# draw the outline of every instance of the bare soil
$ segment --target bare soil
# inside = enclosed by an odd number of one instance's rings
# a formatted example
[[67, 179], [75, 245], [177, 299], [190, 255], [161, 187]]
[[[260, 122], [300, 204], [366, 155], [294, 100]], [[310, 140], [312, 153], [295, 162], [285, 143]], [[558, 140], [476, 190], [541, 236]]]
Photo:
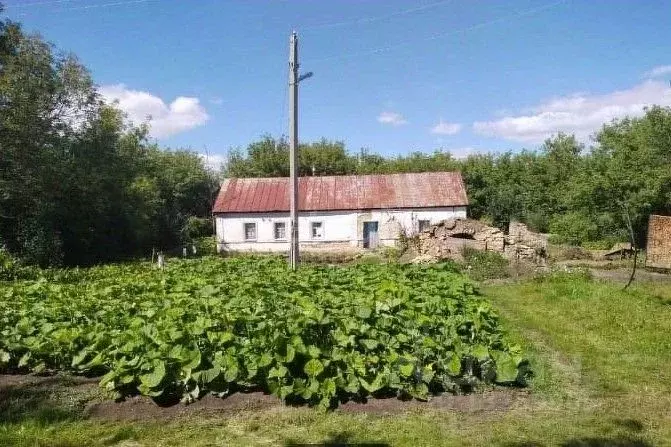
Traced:
[[[26, 403], [35, 401], [33, 396], [40, 396], [40, 405], [55, 407], [67, 404], [58, 400], [65, 398], [71, 400], [75, 397], [84, 402], [81, 417], [110, 421], [158, 421], [206, 414], [223, 415], [249, 410], [260, 410], [285, 407], [283, 403], [274, 396], [260, 392], [234, 393], [222, 399], [209, 394], [189, 405], [178, 403], [172, 405], [162, 406], [145, 396], [134, 396], [121, 401], [104, 398], [98, 391], [97, 379], [67, 376], [0, 375], [0, 407], [12, 400], [12, 405], [17, 404], [16, 399], [26, 399]], [[527, 390], [501, 388], [467, 395], [456, 395], [446, 394], [434, 396], [426, 402], [393, 398], [372, 398], [362, 402], [349, 401], [341, 404], [336, 411], [351, 413], [395, 414], [426, 409], [437, 409], [467, 413], [480, 412], [503, 411], [528, 400], [530, 396]]]

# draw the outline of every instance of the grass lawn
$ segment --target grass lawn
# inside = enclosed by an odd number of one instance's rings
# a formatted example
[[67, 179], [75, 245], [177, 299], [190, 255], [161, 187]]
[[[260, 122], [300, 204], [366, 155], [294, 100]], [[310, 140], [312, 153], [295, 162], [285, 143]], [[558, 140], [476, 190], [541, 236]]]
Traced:
[[516, 399], [508, 409], [449, 411], [428, 406], [394, 414], [355, 413], [339, 410], [325, 414], [313, 409], [278, 407], [222, 413], [206, 413], [146, 422], [108, 422], [83, 418], [82, 408], [88, 400], [97, 398], [97, 391], [77, 392], [66, 386], [53, 387], [41, 394], [31, 389], [18, 389], [0, 396], [0, 445], [35, 446], [122, 445], [126, 446], [181, 445], [206, 446], [231, 445], [292, 445], [301, 443], [399, 445], [612, 446], [671, 445], [671, 288], [669, 284], [636, 283], [629, 291], [621, 292], [621, 286], [565, 276], [546, 280], [483, 287], [482, 291], [498, 309], [511, 336], [527, 348], [535, 373], [528, 397]]

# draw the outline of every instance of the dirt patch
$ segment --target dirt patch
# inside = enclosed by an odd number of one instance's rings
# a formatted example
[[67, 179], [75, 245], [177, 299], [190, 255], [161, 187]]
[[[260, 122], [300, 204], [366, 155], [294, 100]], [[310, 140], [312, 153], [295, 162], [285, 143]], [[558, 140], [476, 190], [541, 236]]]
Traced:
[[[627, 269], [613, 269], [589, 268], [590, 272], [595, 279], [624, 283], [628, 282], [631, 274], [631, 268]], [[637, 281], [660, 282], [667, 282], [671, 283], [671, 275], [667, 274], [649, 271], [638, 268], [636, 269], [634, 284]]]
[[276, 397], [260, 392], [236, 393], [224, 398], [218, 398], [211, 395], [207, 395], [192, 404], [186, 405], [180, 403], [168, 406], [160, 406], [151, 399], [144, 396], [135, 396], [119, 402], [107, 401], [93, 403], [87, 406], [84, 413], [86, 417], [116, 421], [138, 421], [170, 419], [190, 415], [196, 413], [227, 413], [248, 410], [257, 410], [278, 407], [282, 405]]
[[[116, 421], [136, 421], [169, 419], [205, 413], [225, 414], [249, 410], [261, 410], [285, 406], [276, 397], [259, 392], [235, 393], [223, 399], [208, 395], [190, 405], [177, 404], [164, 407], [158, 405], [150, 399], [142, 396], [134, 397], [121, 402], [108, 401], [90, 404], [85, 411], [85, 416], [92, 418]], [[495, 411], [506, 410], [529, 398], [529, 392], [522, 390], [496, 390], [490, 392], [456, 396], [447, 394], [432, 397], [427, 403], [414, 400], [406, 401], [395, 398], [369, 399], [364, 402], [347, 402], [340, 405], [336, 411], [378, 414], [394, 414], [430, 408], [449, 411], [468, 412]]]
[[91, 378], [75, 376], [57, 375], [46, 375], [18, 374], [0, 374], [0, 393], [9, 389], [16, 388], [28, 387], [47, 388], [57, 386], [86, 387], [90, 388], [98, 385], [99, 378]]

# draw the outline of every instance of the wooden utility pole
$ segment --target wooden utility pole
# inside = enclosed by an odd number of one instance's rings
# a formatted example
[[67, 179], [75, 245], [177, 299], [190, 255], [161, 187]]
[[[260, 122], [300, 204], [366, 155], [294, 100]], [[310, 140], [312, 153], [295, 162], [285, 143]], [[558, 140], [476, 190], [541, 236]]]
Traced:
[[312, 71], [299, 77], [298, 48], [298, 38], [295, 31], [291, 34], [290, 41], [289, 72], [290, 144], [290, 230], [291, 234], [290, 241], [290, 250], [289, 263], [292, 270], [296, 270], [299, 262], [299, 240], [298, 207], [299, 200], [298, 193], [298, 86], [301, 81], [312, 76]]
[[291, 233], [290, 242], [290, 257], [289, 261], [291, 269], [296, 271], [299, 261], [299, 243], [298, 220], [298, 108], [298, 39], [295, 31], [291, 34], [290, 41], [289, 76], [290, 140], [290, 229]]

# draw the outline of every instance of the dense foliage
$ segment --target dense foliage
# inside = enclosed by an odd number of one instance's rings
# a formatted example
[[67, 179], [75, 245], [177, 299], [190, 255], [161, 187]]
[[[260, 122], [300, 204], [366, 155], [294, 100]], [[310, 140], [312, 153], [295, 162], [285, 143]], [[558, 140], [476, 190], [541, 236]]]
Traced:
[[[18, 24], [0, 19], [0, 227], [0, 244], [25, 263], [47, 265], [87, 265], [148, 253], [153, 248], [164, 250], [198, 238], [209, 231], [207, 223], [217, 180], [206, 169], [197, 154], [187, 151], [164, 151], [147, 141], [148, 126], [129, 126], [120, 110], [102, 102], [88, 72], [73, 55], [63, 55], [38, 36], [26, 35]], [[471, 217], [485, 219], [505, 229], [511, 218], [525, 222], [538, 231], [556, 233], [554, 241], [574, 244], [597, 240], [601, 246], [628, 239], [627, 214], [639, 243], [644, 241], [650, 213], [671, 214], [671, 108], [651, 107], [643, 117], [609, 122], [595, 135], [593, 146], [587, 148], [573, 137], [561, 134], [547, 140], [538, 150], [473, 155], [457, 160], [449, 152], [440, 150], [429, 154], [416, 151], [400, 157], [384, 157], [364, 149], [349, 153], [342, 142], [323, 140], [300, 145], [300, 175], [330, 175], [461, 170], [468, 190]], [[265, 137], [243, 149], [230, 152], [225, 174], [238, 177], [288, 176], [288, 146], [286, 140]]]
[[189, 216], [209, 217], [212, 196], [216, 185], [197, 154], [185, 151], [163, 151], [146, 140], [147, 129], [127, 126], [120, 111], [102, 102], [86, 69], [72, 55], [62, 55], [39, 37], [24, 34], [18, 24], [0, 21], [0, 247], [4, 245], [12, 254], [27, 262], [45, 265], [95, 263], [145, 253], [153, 247], [161, 249], [169, 248], [180, 242], [184, 234], [183, 228]]
[[462, 254], [468, 275], [475, 280], [480, 281], [491, 279], [505, 278], [509, 276], [509, 261], [498, 252], [478, 250], [470, 247], [463, 247]]
[[[317, 143], [303, 145], [300, 149], [300, 171], [302, 175], [326, 175], [438, 171], [460, 170], [463, 174], [470, 201], [469, 212], [473, 218], [486, 219], [503, 228], [513, 219], [521, 220], [537, 231], [557, 233], [557, 242], [576, 243], [597, 240], [613, 241], [628, 240], [626, 213], [630, 215], [636, 236], [641, 243], [646, 235], [648, 216], [652, 213], [671, 214], [671, 108], [651, 107], [641, 118], [625, 119], [606, 124], [595, 136], [594, 145], [587, 148], [572, 136], [560, 134], [546, 141], [538, 150], [492, 154], [475, 154], [462, 159], [455, 159], [447, 151], [437, 151], [431, 154], [416, 152], [403, 156], [386, 158], [363, 150], [358, 153], [347, 153], [343, 143], [323, 140]], [[287, 176], [288, 160], [286, 141], [267, 137], [250, 145], [245, 152], [238, 150], [232, 152], [226, 173], [231, 176]]]
[[360, 265], [342, 268], [310, 267], [290, 274], [281, 258], [205, 258], [198, 260], [172, 260], [164, 271], [147, 264], [112, 265], [90, 269], [44, 271], [39, 279], [0, 284], [0, 358], [5, 370], [65, 370], [77, 373], [104, 374], [101, 384], [121, 395], [137, 392], [162, 399], [178, 396], [189, 402], [206, 392], [223, 393], [246, 387], [260, 387], [282, 398], [329, 406], [342, 398], [385, 393], [426, 398], [431, 392], [465, 390], [483, 382], [511, 383], [523, 382], [527, 365], [518, 348], [510, 345], [502, 335], [495, 312], [474, 290], [472, 284], [449, 266]]

